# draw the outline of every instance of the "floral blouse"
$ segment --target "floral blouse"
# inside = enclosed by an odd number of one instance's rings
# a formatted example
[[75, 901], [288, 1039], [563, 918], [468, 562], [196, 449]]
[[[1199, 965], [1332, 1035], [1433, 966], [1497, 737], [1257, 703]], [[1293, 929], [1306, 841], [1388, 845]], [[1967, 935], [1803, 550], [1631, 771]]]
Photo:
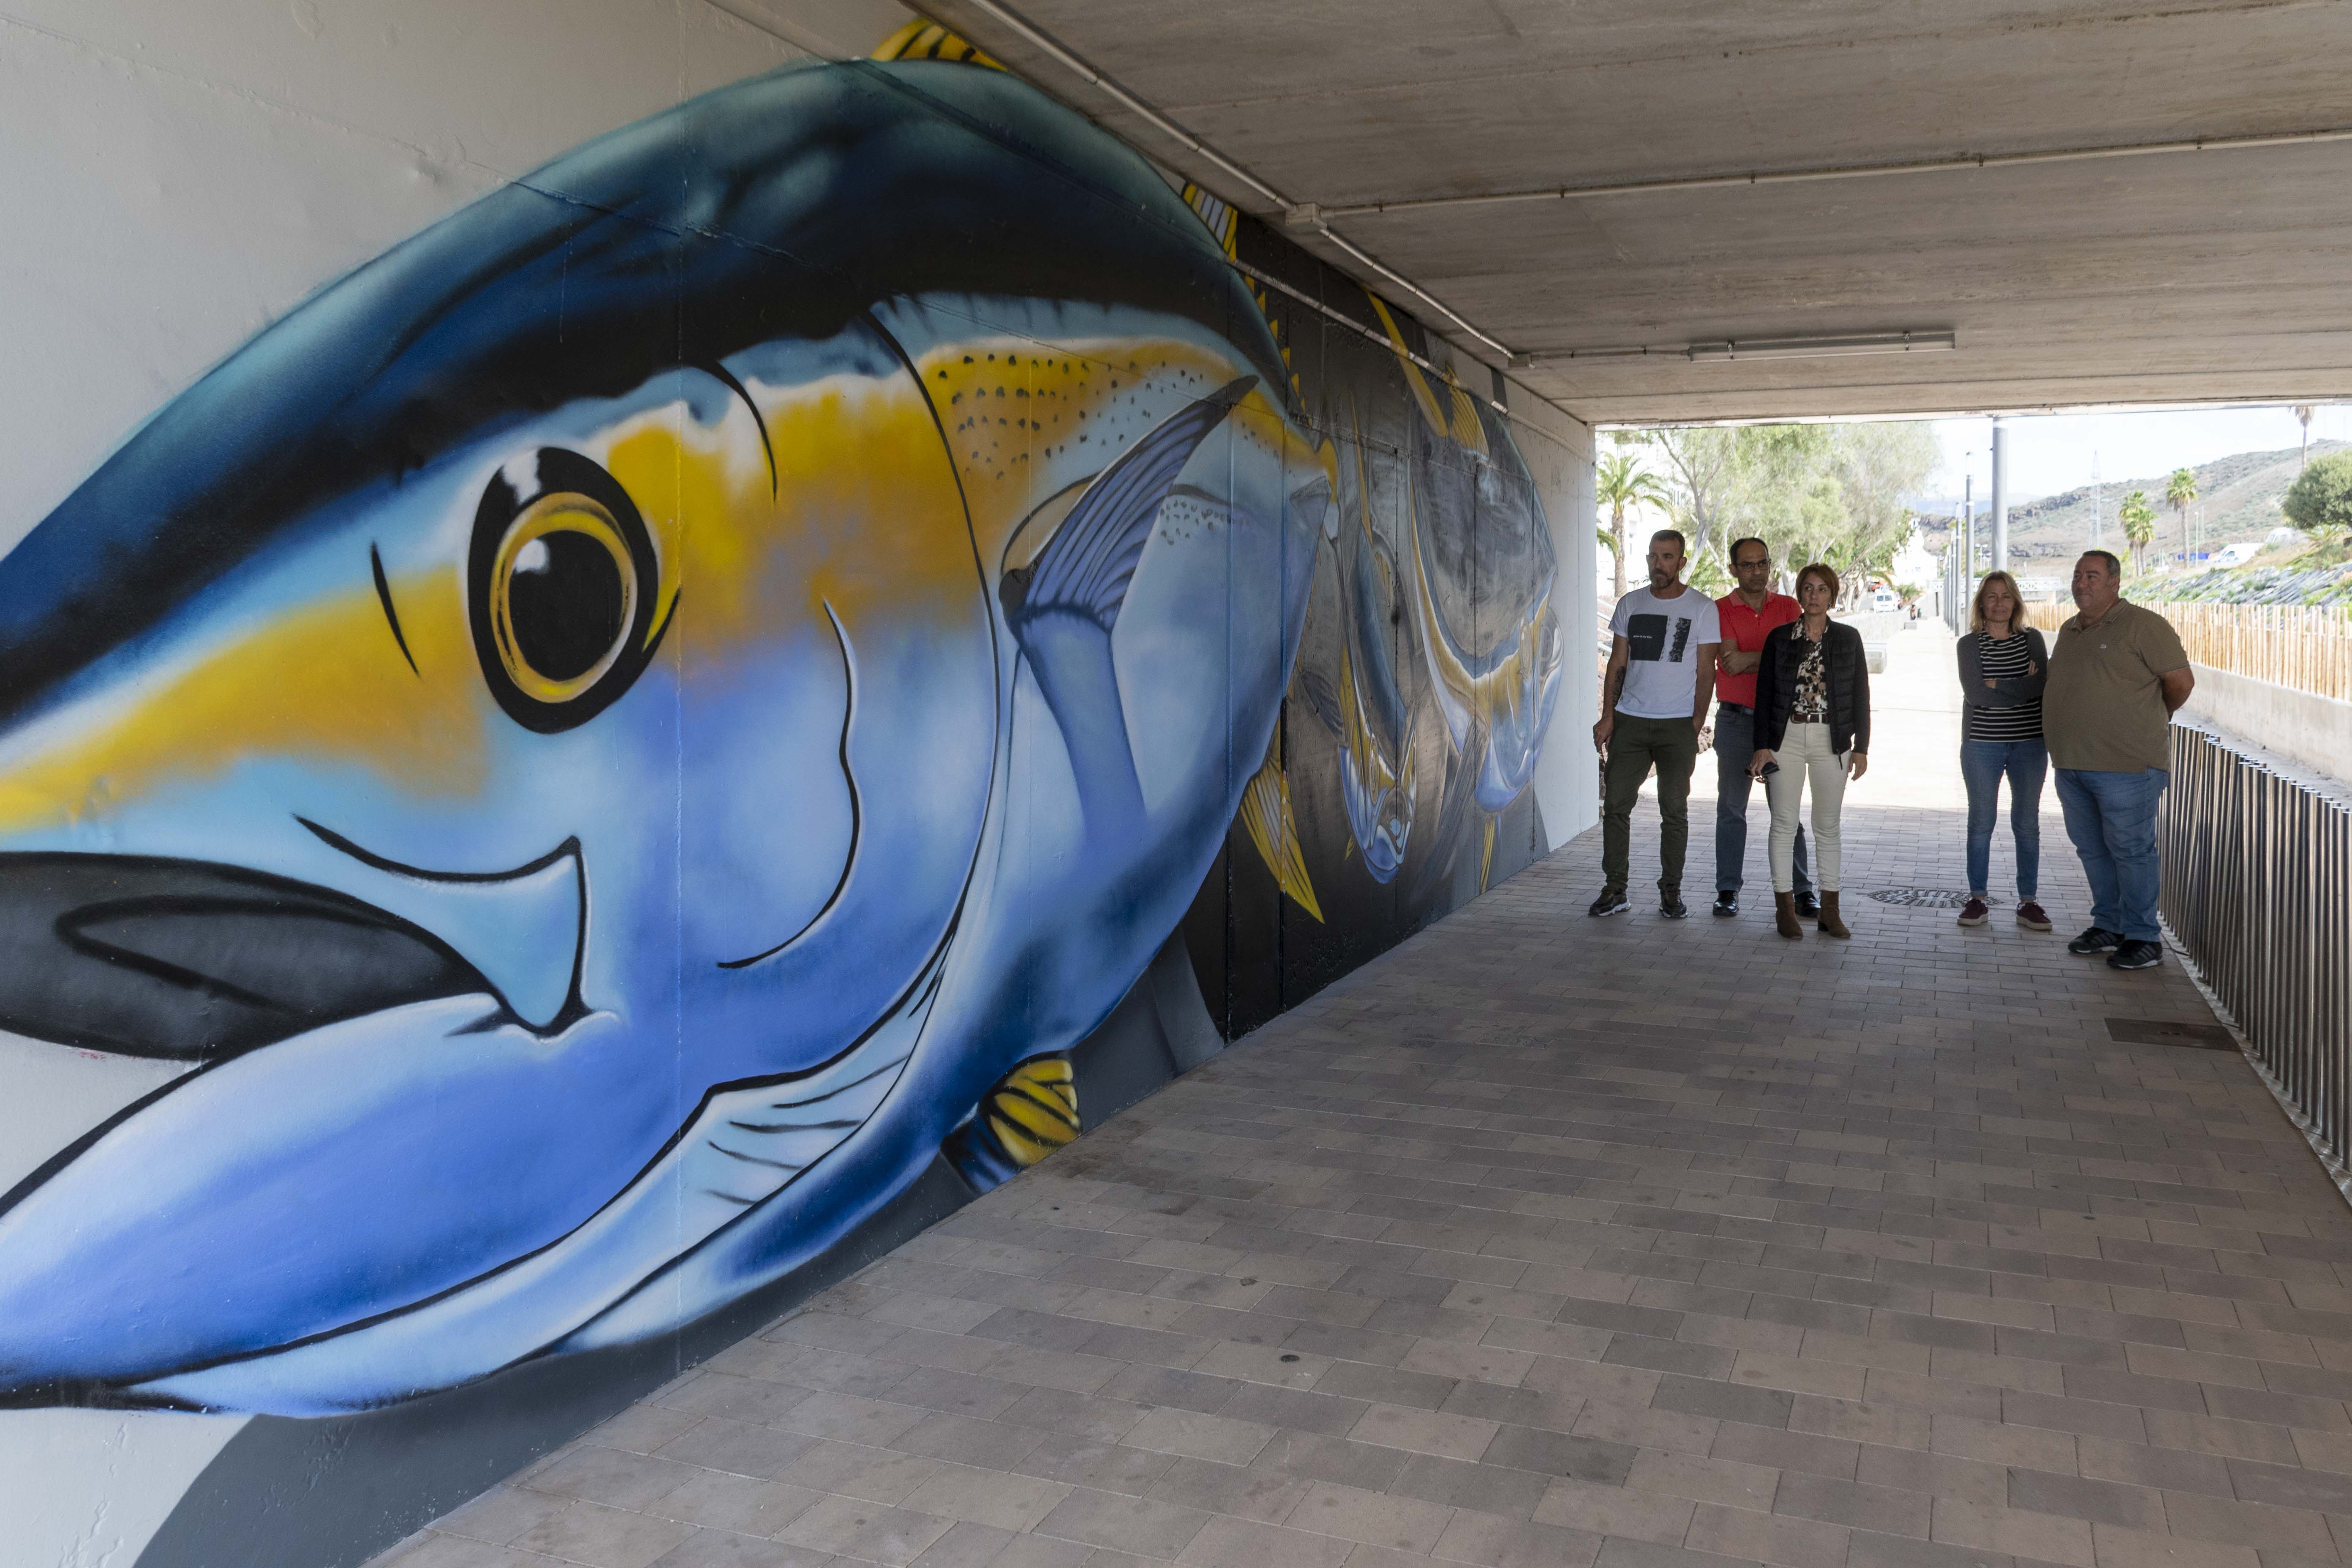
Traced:
[[[1826, 722], [1828, 714], [1828, 690], [1823, 653], [1826, 637], [1807, 643], [1807, 650], [1800, 665], [1791, 715], [1794, 720]], [[1793, 634], [1801, 642], [1806, 640], [1800, 630]]]

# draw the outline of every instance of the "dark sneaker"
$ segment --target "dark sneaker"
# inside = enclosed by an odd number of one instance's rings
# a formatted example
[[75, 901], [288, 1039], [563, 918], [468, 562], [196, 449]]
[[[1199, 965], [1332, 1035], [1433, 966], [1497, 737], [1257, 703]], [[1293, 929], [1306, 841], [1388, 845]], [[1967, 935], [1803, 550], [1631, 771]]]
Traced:
[[1686, 904], [1676, 895], [1663, 895], [1659, 913], [1665, 920], [1680, 921], [1687, 918], [1689, 912]]
[[2038, 902], [2027, 899], [2019, 904], [2016, 910], [2017, 922], [2030, 930], [2042, 932], [2053, 931], [2053, 921]]
[[2084, 956], [2114, 952], [2122, 945], [2125, 940], [2121, 933], [2093, 925], [2067, 944], [2067, 951], [2072, 953]]
[[1811, 920], [1819, 918], [1821, 906], [1815, 892], [1811, 890], [1804, 890], [1795, 893], [1795, 910], [1801, 919]]
[[1983, 926], [1989, 919], [1989, 906], [1983, 898], [1971, 896], [1963, 906], [1958, 918], [1958, 924], [1965, 929]]
[[1610, 889], [1605, 890], [1589, 906], [1588, 914], [1592, 917], [1601, 918], [1628, 913], [1633, 906], [1623, 889]]
[[1721, 889], [1713, 905], [1713, 914], [1719, 918], [1735, 918], [1739, 912], [1738, 892], [1734, 889]]
[[2139, 970], [2160, 965], [2162, 962], [2162, 948], [2159, 942], [2144, 940], [2125, 940], [2106, 960], [2109, 968], [2120, 970]]

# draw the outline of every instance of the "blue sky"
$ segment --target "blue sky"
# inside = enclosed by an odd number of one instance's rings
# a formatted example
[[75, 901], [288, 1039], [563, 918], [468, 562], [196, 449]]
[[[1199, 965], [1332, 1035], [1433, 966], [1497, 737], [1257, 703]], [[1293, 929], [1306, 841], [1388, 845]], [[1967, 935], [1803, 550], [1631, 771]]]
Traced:
[[[2239, 452], [2296, 447], [2302, 428], [2286, 405], [2021, 416], [2008, 420], [2011, 494], [2027, 497], [2053, 494], [2090, 482], [2095, 454], [2101, 477], [2107, 481], [2165, 473], [2178, 466], [2192, 466]], [[1983, 417], [1934, 421], [1943, 459], [1928, 488], [1937, 495], [1958, 495], [1963, 473], [1973, 471], [1979, 505], [1990, 490], [1990, 421]], [[2352, 405], [2320, 406], [2310, 427], [2312, 438], [2352, 439]]]

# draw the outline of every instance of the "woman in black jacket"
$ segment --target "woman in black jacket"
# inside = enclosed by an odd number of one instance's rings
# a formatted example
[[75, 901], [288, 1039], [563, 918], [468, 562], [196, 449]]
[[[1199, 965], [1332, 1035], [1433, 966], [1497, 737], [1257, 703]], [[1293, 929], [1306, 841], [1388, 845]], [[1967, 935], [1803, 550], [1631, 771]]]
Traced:
[[1811, 781], [1814, 879], [1822, 900], [1817, 929], [1834, 937], [1851, 936], [1840, 915], [1841, 815], [1845, 784], [1866, 772], [1870, 723], [1868, 681], [1864, 644], [1856, 629], [1829, 621], [1840, 581], [1834, 570], [1817, 563], [1802, 568], [1796, 582], [1801, 619], [1770, 631], [1760, 653], [1754, 715], [1756, 743], [1748, 772], [1766, 783], [1770, 816], [1769, 856], [1779, 934], [1793, 940], [1802, 937], [1794, 905], [1792, 866], [1802, 791]]

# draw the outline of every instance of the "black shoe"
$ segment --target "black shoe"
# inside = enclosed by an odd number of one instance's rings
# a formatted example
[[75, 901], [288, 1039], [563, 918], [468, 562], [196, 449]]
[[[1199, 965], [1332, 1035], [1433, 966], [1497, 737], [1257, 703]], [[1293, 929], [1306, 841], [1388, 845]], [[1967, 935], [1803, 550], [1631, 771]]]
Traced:
[[1815, 892], [1809, 889], [1797, 892], [1795, 896], [1795, 910], [1801, 920], [1816, 920], [1820, 913], [1821, 906]]
[[2146, 940], [2125, 940], [2106, 960], [2108, 967], [2118, 970], [2138, 970], [2161, 965], [2163, 954], [2161, 943]]
[[1713, 906], [1713, 914], [1720, 918], [1734, 918], [1739, 913], [1739, 908], [1737, 889], [1721, 889]]
[[2123, 944], [2125, 940], [2121, 933], [2093, 925], [2067, 944], [2067, 951], [2072, 953], [2085, 956], [2115, 952]]
[[1604, 890], [1589, 907], [1588, 913], [1591, 917], [1599, 918], [1619, 915], [1629, 912], [1632, 907], [1630, 900], [1622, 889], [1609, 889]]
[[1659, 913], [1665, 920], [1680, 921], [1687, 918], [1689, 912], [1687, 907], [1678, 895], [1663, 895]]

